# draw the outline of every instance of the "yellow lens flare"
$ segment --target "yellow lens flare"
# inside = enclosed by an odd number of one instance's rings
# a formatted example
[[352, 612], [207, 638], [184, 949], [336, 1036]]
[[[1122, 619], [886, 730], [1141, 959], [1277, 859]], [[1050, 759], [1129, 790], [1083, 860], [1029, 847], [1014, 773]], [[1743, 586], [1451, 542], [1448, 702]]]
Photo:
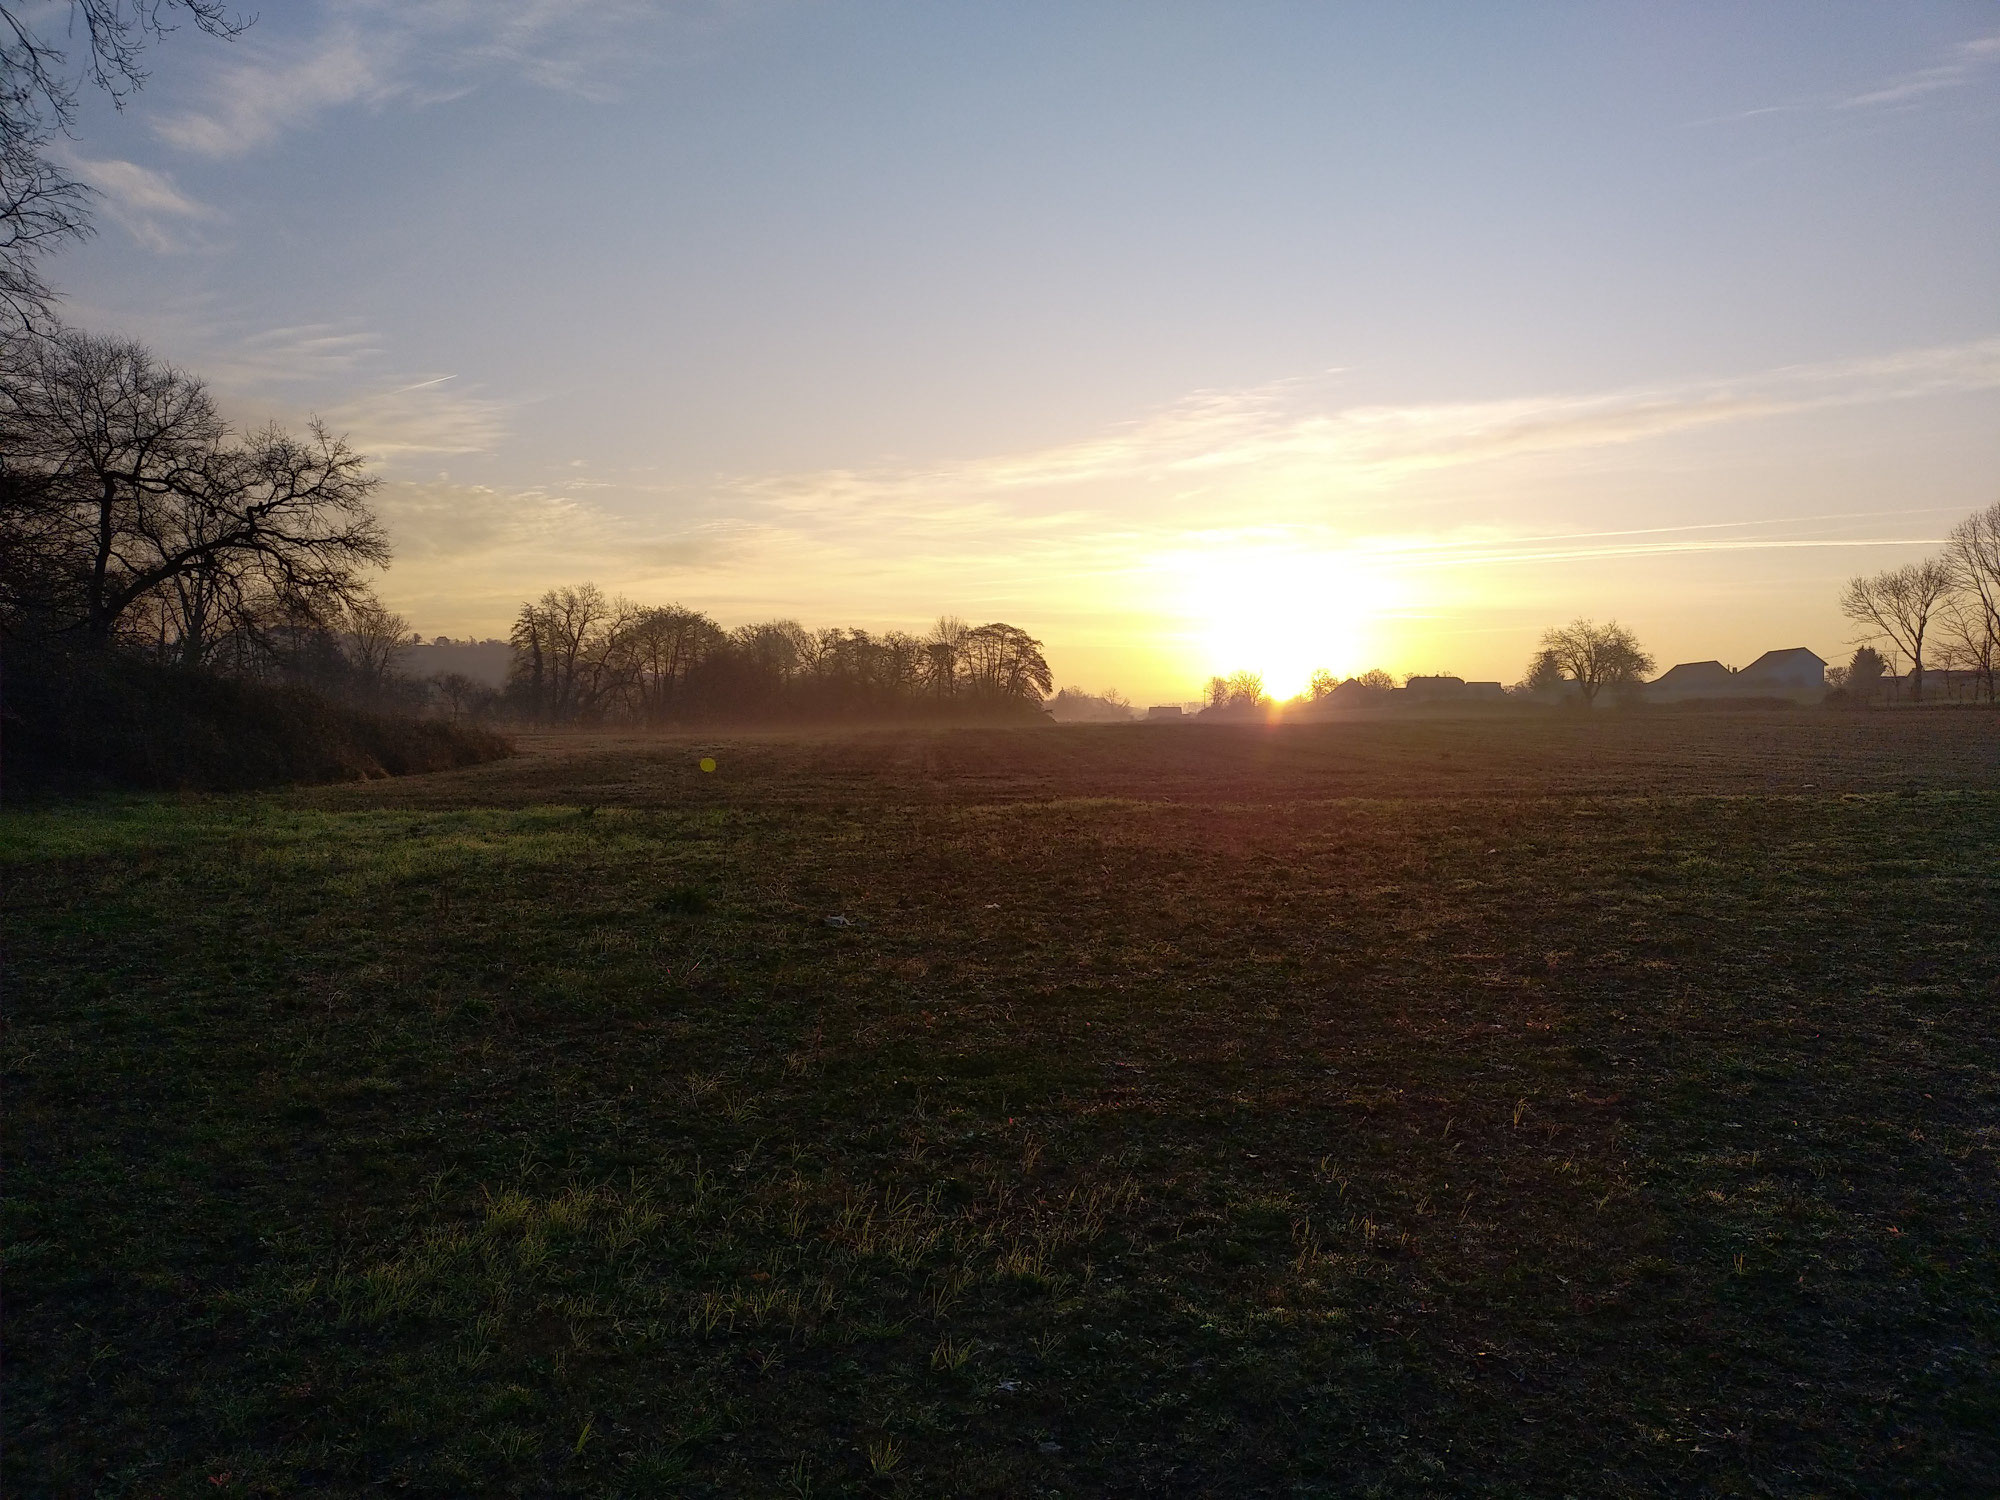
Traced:
[[1196, 659], [1189, 663], [1201, 679], [1246, 670], [1262, 674], [1265, 693], [1279, 701], [1304, 693], [1315, 670], [1324, 669], [1345, 677], [1367, 669], [1383, 644], [1379, 638], [1382, 613], [1393, 605], [1393, 581], [1354, 554], [1263, 545], [1178, 554], [1169, 566], [1180, 596], [1172, 609], [1187, 621], [1186, 637]]

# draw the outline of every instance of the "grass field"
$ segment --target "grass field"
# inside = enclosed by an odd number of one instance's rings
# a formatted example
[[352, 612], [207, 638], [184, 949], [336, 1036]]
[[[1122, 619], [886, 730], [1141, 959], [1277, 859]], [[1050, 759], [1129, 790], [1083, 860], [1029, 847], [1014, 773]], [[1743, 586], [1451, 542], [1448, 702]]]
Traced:
[[428, 777], [283, 794], [96, 802], [0, 816], [8, 951], [6, 1488], [10, 1495], [661, 1494], [716, 1495], [1993, 1495], [2000, 1471], [2000, 715], [1802, 713], [1368, 722], [1281, 730], [1123, 727], [531, 742], [520, 759]]

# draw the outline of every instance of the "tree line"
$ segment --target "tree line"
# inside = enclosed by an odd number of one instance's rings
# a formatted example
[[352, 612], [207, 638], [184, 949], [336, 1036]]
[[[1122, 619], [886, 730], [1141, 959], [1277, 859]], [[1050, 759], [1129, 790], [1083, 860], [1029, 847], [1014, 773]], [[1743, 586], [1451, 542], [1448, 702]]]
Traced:
[[941, 617], [925, 635], [839, 627], [811, 630], [788, 618], [725, 629], [704, 613], [677, 605], [648, 606], [609, 596], [592, 583], [556, 588], [521, 606], [510, 634], [512, 655], [504, 703], [511, 715], [535, 723], [664, 725], [703, 720], [753, 721], [915, 717], [984, 718], [1037, 715], [1054, 682], [1039, 640], [1004, 621], [973, 626], [953, 616]]

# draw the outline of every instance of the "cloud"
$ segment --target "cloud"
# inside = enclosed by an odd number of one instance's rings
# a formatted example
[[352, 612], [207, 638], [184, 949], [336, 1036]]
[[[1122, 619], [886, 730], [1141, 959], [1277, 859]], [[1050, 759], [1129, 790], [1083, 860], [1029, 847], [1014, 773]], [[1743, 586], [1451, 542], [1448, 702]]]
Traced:
[[155, 132], [171, 145], [206, 157], [239, 156], [265, 145], [287, 129], [304, 123], [329, 108], [356, 103], [378, 103], [404, 90], [396, 74], [396, 56], [386, 37], [365, 38], [352, 28], [338, 28], [301, 50], [259, 49], [239, 40], [249, 57], [221, 66], [204, 89], [209, 101], [205, 109], [165, 114], [152, 121]]
[[1028, 530], [1043, 535], [1100, 525], [1111, 515], [1151, 527], [1252, 498], [1262, 514], [1277, 518], [1321, 514], [1329, 502], [1394, 491], [1399, 482], [1424, 472], [1545, 455], [1574, 454], [1638, 443], [1686, 431], [1826, 409], [2000, 388], [2000, 338], [1852, 360], [1784, 367], [1745, 376], [1587, 394], [1561, 393], [1478, 402], [1326, 408], [1320, 382], [1289, 380], [1238, 392], [1203, 392], [1150, 417], [1090, 438], [1041, 450], [907, 470], [841, 471], [748, 479], [727, 487], [729, 504], [824, 528], [895, 523], [912, 537], [979, 526]]
[[233, 157], [255, 151], [330, 110], [353, 106], [379, 108], [393, 102], [422, 106], [459, 97], [496, 72], [588, 98], [609, 97], [612, 77], [635, 52], [634, 33], [655, 11], [635, 0], [328, 0], [323, 26], [309, 38], [271, 40], [253, 28], [234, 44], [204, 83], [201, 106], [160, 114], [152, 125], [161, 138], [181, 149], [209, 157]]
[[465, 392], [449, 385], [457, 377], [443, 374], [354, 398], [324, 411], [324, 419], [337, 430], [348, 433], [355, 447], [377, 460], [400, 458], [418, 454], [451, 455], [489, 452], [505, 436], [507, 403]]
[[485, 632], [502, 629], [520, 602], [562, 582], [591, 578], [653, 598], [671, 597], [692, 570], [714, 571], [747, 555], [745, 529], [731, 522], [686, 525], [671, 533], [614, 513], [563, 488], [501, 488], [440, 480], [391, 482], [380, 492], [377, 508], [395, 541], [396, 558], [382, 586], [397, 607], [439, 628]]
[[[1330, 558], [1397, 585], [1410, 608], [1450, 612], [1503, 576], [1615, 559], [1756, 557], [1848, 560], [1928, 546], [1949, 517], [1920, 509], [1831, 511], [1719, 520], [1678, 514], [1685, 524], [1593, 525], [1607, 504], [1644, 516], [1660, 485], [1602, 493], [1595, 472], [1612, 452], [1637, 450], [1626, 476], [1657, 476], [1687, 462], [1685, 451], [1644, 447], [1723, 427], [2000, 387], [2000, 338], [1618, 390], [1395, 406], [1340, 404], [1338, 380], [1319, 376], [1196, 394], [1148, 417], [1048, 448], [917, 466], [740, 476], [712, 482], [661, 483], [651, 472], [552, 464], [547, 484], [504, 488], [397, 482], [384, 489], [384, 509], [399, 555], [384, 588], [398, 607], [451, 631], [497, 629], [519, 601], [555, 583], [592, 578], [615, 593], [706, 608], [727, 624], [777, 615], [907, 628], [941, 607], [989, 618], [1028, 618], [1071, 639], [1171, 636], [1190, 596], [1188, 559]], [[436, 376], [398, 383], [340, 411], [365, 452], [466, 452], [494, 440], [505, 409]], [[1486, 525], [1495, 496], [1545, 516], [1542, 524]], [[1708, 472], [1709, 515], [1732, 514], [1727, 466]]]
[[1946, 62], [1901, 75], [1876, 87], [1841, 100], [1837, 106], [1842, 109], [1870, 109], [1907, 105], [1926, 96], [1961, 87], [1974, 81], [1984, 69], [2000, 62], [2000, 33], [1961, 43]]
[[192, 227], [217, 217], [214, 210], [184, 193], [168, 175], [119, 158], [89, 158], [58, 147], [63, 166], [99, 193], [110, 216], [139, 243], [162, 254], [187, 249], [199, 242]]
[[1735, 123], [1760, 117], [1799, 114], [1819, 115], [1912, 107], [1926, 98], [1975, 83], [1988, 68], [2000, 63], [2000, 33], [1959, 43], [1942, 63], [1900, 74], [1848, 95], [1826, 95], [1690, 121], [1682, 128], [1694, 128]]
[[319, 322], [260, 330], [220, 344], [203, 357], [203, 366], [220, 386], [248, 391], [317, 380], [350, 380], [380, 354], [380, 340], [371, 333]]

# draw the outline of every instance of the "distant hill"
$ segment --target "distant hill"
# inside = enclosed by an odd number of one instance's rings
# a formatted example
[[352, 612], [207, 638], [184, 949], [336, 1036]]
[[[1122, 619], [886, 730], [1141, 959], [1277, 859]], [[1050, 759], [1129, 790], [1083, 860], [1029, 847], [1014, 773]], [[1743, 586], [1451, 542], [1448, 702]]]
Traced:
[[511, 649], [507, 642], [497, 639], [456, 641], [440, 635], [430, 642], [406, 648], [399, 665], [408, 676], [421, 680], [453, 672], [496, 689], [505, 688]]

